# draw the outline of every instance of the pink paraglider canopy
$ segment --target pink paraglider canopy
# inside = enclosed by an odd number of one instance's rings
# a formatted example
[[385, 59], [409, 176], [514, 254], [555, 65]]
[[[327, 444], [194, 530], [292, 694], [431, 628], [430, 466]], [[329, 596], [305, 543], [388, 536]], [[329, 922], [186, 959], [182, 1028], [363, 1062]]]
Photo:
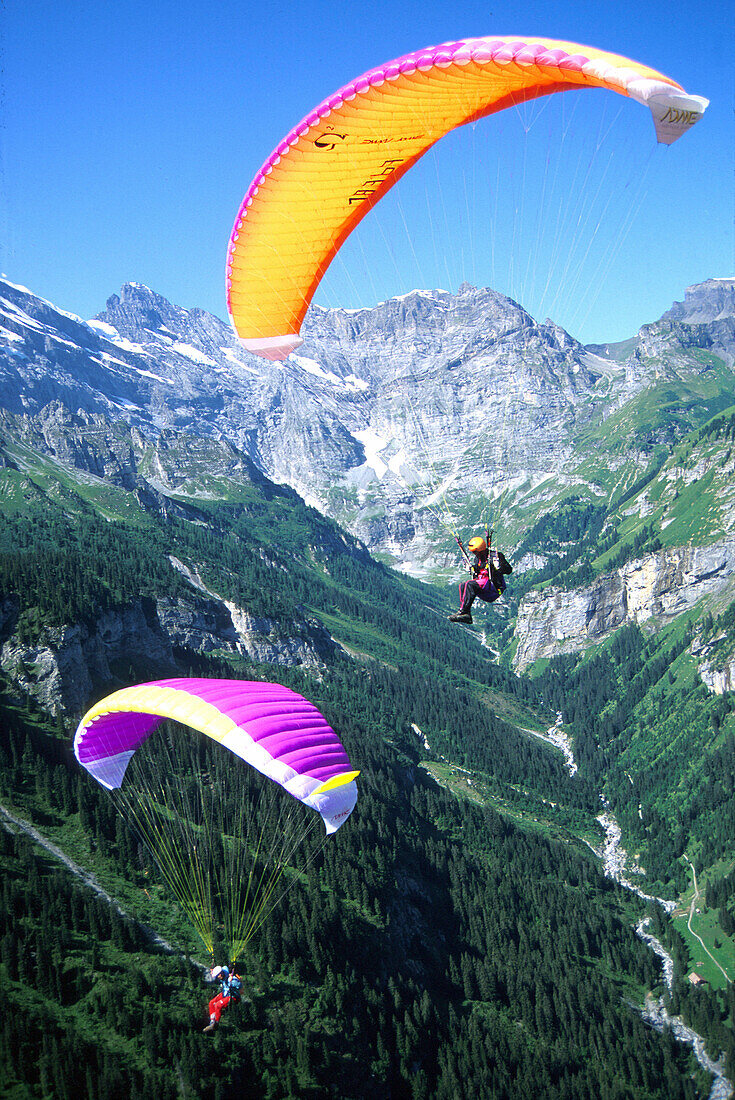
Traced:
[[113, 693], [92, 708], [81, 721], [75, 736], [74, 748], [78, 761], [106, 788], [120, 787], [128, 764], [139, 745], [168, 717], [208, 735], [322, 815], [328, 833], [336, 831], [353, 810], [357, 797], [355, 779], [359, 772], [352, 771], [348, 755], [331, 726], [313, 704], [293, 690], [278, 684], [239, 680], [179, 678], [132, 686]]

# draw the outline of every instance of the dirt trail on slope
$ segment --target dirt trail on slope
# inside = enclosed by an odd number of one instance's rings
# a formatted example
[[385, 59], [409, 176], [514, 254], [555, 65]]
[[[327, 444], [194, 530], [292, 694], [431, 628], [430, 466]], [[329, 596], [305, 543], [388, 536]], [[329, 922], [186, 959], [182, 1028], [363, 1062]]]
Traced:
[[689, 857], [685, 853], [684, 858], [691, 868], [694, 887], [694, 895], [690, 907], [687, 925], [689, 931], [694, 938], [698, 941], [709, 958], [719, 968], [729, 985], [732, 980], [722, 966], [713, 956], [700, 936], [692, 928], [692, 921], [695, 911], [696, 903], [701, 896], [698, 885], [695, 868]]
[[29, 822], [19, 817], [0, 803], [0, 824], [10, 832], [19, 830], [27, 835], [37, 844], [61, 863], [88, 888], [108, 904], [122, 917], [133, 922], [145, 935], [151, 943], [171, 954], [181, 954], [154, 930], [129, 915], [115, 899], [110, 896], [99, 883], [93, 874], [83, 868], [68, 856], [56, 845], [45, 837]]

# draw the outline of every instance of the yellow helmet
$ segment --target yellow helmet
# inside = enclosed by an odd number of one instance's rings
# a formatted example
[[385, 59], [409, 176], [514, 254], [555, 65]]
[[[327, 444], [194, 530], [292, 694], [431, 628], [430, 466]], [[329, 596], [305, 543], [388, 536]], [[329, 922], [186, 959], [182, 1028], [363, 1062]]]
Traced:
[[473, 537], [468, 544], [469, 551], [475, 553], [480, 553], [486, 550], [486, 541], [481, 537]]

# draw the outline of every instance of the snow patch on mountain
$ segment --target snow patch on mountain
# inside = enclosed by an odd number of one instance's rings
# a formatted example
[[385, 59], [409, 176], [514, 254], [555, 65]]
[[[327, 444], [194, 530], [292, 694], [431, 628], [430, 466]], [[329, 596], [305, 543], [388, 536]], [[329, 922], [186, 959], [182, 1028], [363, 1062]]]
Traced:
[[172, 344], [172, 350], [179, 354], [183, 355], [195, 362], [204, 365], [213, 367], [217, 367], [217, 362], [194, 347], [177, 341]]
[[292, 353], [289, 361], [295, 363], [308, 373], [318, 378], [323, 379], [335, 386], [356, 392], [369, 390], [369, 384], [364, 380], [352, 374], [340, 377], [332, 371], [324, 369], [316, 360]]

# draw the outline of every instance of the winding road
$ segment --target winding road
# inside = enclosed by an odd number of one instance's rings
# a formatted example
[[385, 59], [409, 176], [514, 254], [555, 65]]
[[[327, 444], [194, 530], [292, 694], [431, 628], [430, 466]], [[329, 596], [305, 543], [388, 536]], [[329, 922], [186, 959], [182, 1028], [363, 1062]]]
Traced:
[[692, 927], [692, 921], [695, 911], [695, 906], [701, 895], [699, 889], [694, 865], [685, 853], [684, 858], [691, 868], [694, 887], [694, 895], [690, 906], [687, 926], [690, 933], [700, 944], [703, 950], [723, 975], [726, 981], [731, 984], [732, 980], [722, 966], [714, 957], [700, 936], [696, 933]]

